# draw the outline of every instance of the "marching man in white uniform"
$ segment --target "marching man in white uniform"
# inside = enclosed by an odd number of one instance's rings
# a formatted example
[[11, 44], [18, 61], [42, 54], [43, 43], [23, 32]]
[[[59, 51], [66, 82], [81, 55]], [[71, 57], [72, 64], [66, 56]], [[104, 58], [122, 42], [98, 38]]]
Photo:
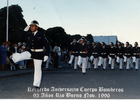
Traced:
[[[14, 53], [12, 57], [12, 59], [15, 63], [22, 60], [29, 59], [33, 59], [34, 65], [34, 80], [33, 85], [34, 87], [39, 88], [41, 83], [42, 73], [41, 67], [43, 59], [45, 62], [48, 59], [49, 51], [50, 50], [48, 41], [43, 33], [42, 33], [38, 30], [39, 28], [39, 23], [35, 20], [31, 22], [30, 26], [27, 26], [21, 34], [19, 35], [18, 40], [21, 41], [25, 41], [27, 44], [27, 51], [26, 51], [22, 53]], [[43, 51], [43, 47], [45, 47], [45, 52]], [[31, 32], [28, 31], [30, 28]]]
[[133, 48], [133, 55], [132, 53], [133, 58], [132, 56], [133, 62], [133, 64], [136, 70], [138, 70], [138, 66], [139, 58], [140, 48], [138, 47], [138, 43], [136, 41]]
[[87, 45], [84, 38], [81, 38], [80, 43], [82, 44], [79, 44], [79, 51], [78, 62], [77, 67], [79, 68], [81, 65], [82, 63], [82, 73], [85, 74], [86, 74], [87, 62], [87, 53], [88, 55]]

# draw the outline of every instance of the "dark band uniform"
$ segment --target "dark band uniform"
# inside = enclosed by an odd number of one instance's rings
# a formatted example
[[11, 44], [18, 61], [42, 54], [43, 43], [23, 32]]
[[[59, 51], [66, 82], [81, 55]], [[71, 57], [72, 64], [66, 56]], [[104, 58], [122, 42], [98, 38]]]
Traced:
[[[31, 54], [31, 58], [36, 59], [44, 60], [43, 59], [45, 55], [48, 56], [49, 56], [49, 52], [50, 48], [49, 50], [50, 47], [48, 41], [43, 33], [42, 33], [38, 31], [34, 37], [34, 34], [31, 32], [24, 32], [24, 31], [19, 35], [18, 39], [19, 41], [23, 41], [27, 43], [27, 52], [28, 50]], [[34, 50], [39, 49], [43, 49], [43, 47], [45, 47], [45, 51], [44, 52], [40, 51], [42, 52], [37, 52]]]
[[95, 56], [94, 57], [94, 58], [98, 58], [99, 57], [99, 53], [97, 52], [99, 52], [99, 48], [96, 46], [92, 46], [91, 49], [91, 55]]
[[123, 58], [124, 52], [124, 48], [122, 47], [119, 48], [118, 46], [117, 48], [116, 52], [117, 51], [116, 55], [120, 58]]
[[116, 48], [114, 47], [109, 47], [108, 52], [109, 52], [109, 56], [112, 58], [115, 58], [116, 52]]
[[133, 47], [132, 51], [133, 49], [132, 53], [133, 51], [132, 56], [136, 56], [134, 57], [139, 58], [140, 48], [138, 47]]

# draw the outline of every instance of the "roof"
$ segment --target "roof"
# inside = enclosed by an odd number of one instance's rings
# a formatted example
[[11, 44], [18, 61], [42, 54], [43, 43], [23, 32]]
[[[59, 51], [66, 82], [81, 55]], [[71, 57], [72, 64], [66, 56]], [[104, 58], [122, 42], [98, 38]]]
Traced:
[[115, 45], [117, 41], [117, 36], [93, 36], [94, 43], [95, 42], [101, 42], [99, 43], [105, 42], [107, 46], [108, 45], [109, 45], [112, 41]]

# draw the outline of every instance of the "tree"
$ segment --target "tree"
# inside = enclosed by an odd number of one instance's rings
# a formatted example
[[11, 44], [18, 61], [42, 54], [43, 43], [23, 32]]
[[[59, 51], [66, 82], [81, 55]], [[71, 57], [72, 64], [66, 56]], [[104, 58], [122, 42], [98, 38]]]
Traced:
[[91, 44], [93, 41], [93, 36], [91, 34], [87, 34], [86, 38]]
[[[17, 42], [17, 38], [19, 34], [27, 25], [24, 19], [23, 20], [22, 9], [20, 6], [16, 5], [12, 5], [10, 6], [9, 7], [9, 30], [8, 28], [9, 36], [8, 34], [9, 38], [9, 41], [12, 42]], [[7, 12], [6, 14], [7, 10], [7, 7], [3, 7], [5, 8], [0, 9], [0, 24], [1, 22], [0, 27], [0, 35], [1, 35], [0, 39], [0, 43], [4, 42], [5, 40], [6, 42], [6, 20]]]

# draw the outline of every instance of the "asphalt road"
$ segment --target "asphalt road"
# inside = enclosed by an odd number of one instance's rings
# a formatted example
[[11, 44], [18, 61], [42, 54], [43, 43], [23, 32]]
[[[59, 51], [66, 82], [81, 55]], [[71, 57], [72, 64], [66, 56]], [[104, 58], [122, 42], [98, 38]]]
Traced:
[[[73, 67], [69, 67], [55, 70], [45, 71], [43, 73], [42, 83], [40, 89], [37, 90], [33, 88], [32, 84], [33, 82], [33, 73], [31, 73], [15, 76], [10, 77], [10, 76], [4, 78], [0, 80], [0, 99], [37, 99], [35, 98], [44, 99], [140, 99], [140, 70], [137, 71], [133, 69], [128, 71], [126, 69], [120, 70], [118, 69], [116, 65], [115, 66], [115, 70], [111, 70], [110, 68], [105, 69], [107, 70], [102, 70], [102, 68], [101, 68], [97, 70], [92, 69], [86, 71], [88, 72], [84, 75], [82, 74], [81, 69], [74, 71]], [[68, 66], [67, 64], [63, 64], [63, 67]]]

